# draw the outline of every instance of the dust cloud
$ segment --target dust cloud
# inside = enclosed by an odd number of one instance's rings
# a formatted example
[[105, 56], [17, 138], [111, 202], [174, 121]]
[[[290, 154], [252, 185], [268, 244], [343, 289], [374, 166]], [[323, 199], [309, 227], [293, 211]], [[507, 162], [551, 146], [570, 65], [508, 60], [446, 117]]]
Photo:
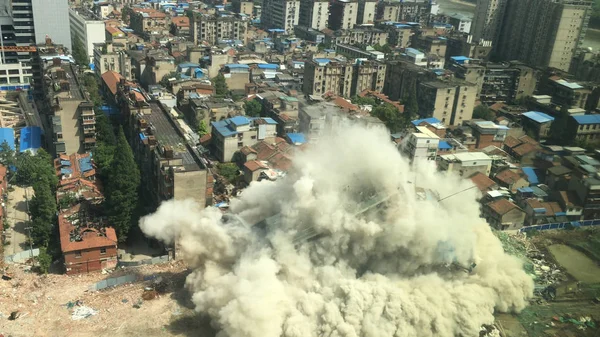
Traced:
[[471, 182], [436, 172], [433, 164], [420, 163], [416, 172], [401, 155], [384, 130], [350, 126], [322, 138], [318, 143], [294, 156], [294, 170], [277, 182], [263, 181], [253, 183], [233, 202], [227, 215], [212, 207], [204, 208], [190, 200], [164, 202], [156, 212], [141, 219], [140, 226], [146, 234], [168, 243], [176, 242], [183, 257], [193, 271], [186, 282], [198, 312], [209, 316], [220, 337], [304, 337], [311, 336], [376, 337], [477, 336], [481, 325], [492, 323], [494, 311], [518, 311], [524, 308], [533, 291], [533, 280], [523, 271], [521, 261], [504, 253], [501, 245], [479, 214], [475, 188], [439, 202], [437, 196], [444, 197], [469, 187]]

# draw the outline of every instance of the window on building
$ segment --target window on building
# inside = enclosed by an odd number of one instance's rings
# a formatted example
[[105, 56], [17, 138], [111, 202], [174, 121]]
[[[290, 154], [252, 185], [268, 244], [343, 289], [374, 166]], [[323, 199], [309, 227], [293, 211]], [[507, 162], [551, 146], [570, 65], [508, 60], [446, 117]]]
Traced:
[[100, 254], [106, 254], [106, 248], [101, 248], [100, 250]]
[[82, 256], [82, 255], [81, 251], [77, 251], [76, 253], [75, 251], [75, 258], [81, 258]]

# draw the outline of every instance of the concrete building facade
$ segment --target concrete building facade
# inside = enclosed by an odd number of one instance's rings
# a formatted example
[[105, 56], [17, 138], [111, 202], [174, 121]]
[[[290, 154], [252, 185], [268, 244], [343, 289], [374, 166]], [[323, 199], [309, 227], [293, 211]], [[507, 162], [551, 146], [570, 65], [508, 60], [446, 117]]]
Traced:
[[294, 27], [299, 24], [300, 10], [300, 0], [264, 0], [263, 3], [261, 18], [261, 23], [265, 29], [283, 29], [288, 34], [293, 33]]
[[446, 125], [460, 125], [464, 121], [470, 120], [472, 117], [475, 101], [477, 97], [477, 88], [475, 84], [469, 83], [461, 80], [451, 79], [446, 81], [438, 80], [421, 83], [418, 88], [417, 93], [419, 105], [419, 114], [423, 117], [432, 117], [436, 118]]
[[460, 152], [462, 153], [449, 154], [440, 156], [441, 160], [437, 168], [442, 171], [454, 172], [463, 177], [469, 177], [478, 172], [489, 176], [492, 165], [492, 158], [482, 152]]
[[197, 13], [194, 13], [194, 18], [191, 23], [191, 29], [192, 39], [196, 45], [200, 42], [205, 41], [216, 46], [220, 40], [241, 40], [244, 44], [247, 42], [247, 38], [246, 34], [248, 26], [248, 22], [237, 17], [222, 17]]
[[473, 37], [474, 41], [486, 40], [487, 41], [494, 41], [497, 39], [504, 16], [507, 0], [477, 0], [475, 14], [470, 29], [470, 33]]
[[354, 28], [357, 22], [358, 10], [358, 0], [334, 0], [331, 4], [330, 11], [329, 24], [329, 28], [333, 30], [345, 29], [349, 29]]
[[357, 24], [373, 24], [375, 21], [377, 9], [377, 0], [359, 0], [358, 5]]
[[72, 36], [76, 36], [85, 46], [87, 54], [91, 61], [93, 61], [94, 55], [94, 43], [104, 43], [106, 40], [106, 28], [104, 22], [100, 20], [96, 20], [91, 11], [83, 8], [69, 8], [70, 27]]
[[214, 122], [212, 122], [212, 143], [216, 151], [217, 158], [222, 162], [231, 162], [234, 158], [234, 154], [245, 146], [251, 146], [261, 141], [273, 141], [277, 136], [277, 123], [271, 118], [249, 118], [242, 116], [237, 116], [232, 118]]
[[320, 31], [328, 27], [329, 13], [329, 2], [326, 0], [301, 0], [300, 4], [299, 25], [314, 29], [315, 30]]

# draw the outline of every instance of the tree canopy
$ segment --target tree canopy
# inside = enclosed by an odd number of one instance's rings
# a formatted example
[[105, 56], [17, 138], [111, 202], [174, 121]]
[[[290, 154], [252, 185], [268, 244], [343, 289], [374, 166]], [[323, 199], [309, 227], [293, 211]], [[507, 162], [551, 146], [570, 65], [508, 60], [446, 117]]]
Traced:
[[89, 59], [86, 48], [82, 41], [77, 35], [73, 34], [72, 39], [72, 46], [73, 50], [72, 51], [73, 58], [74, 58], [76, 63], [81, 66], [88, 66], [89, 64]]
[[133, 153], [125, 137], [122, 126], [118, 132], [116, 143], [116, 150], [113, 155], [109, 168], [110, 172], [107, 179], [105, 208], [107, 211], [110, 225], [114, 226], [117, 232], [118, 237], [121, 242], [125, 241], [134, 219], [133, 218], [137, 206], [138, 194], [138, 188], [140, 184], [140, 173], [134, 159]]
[[215, 77], [212, 80], [216, 92], [216, 96], [224, 97], [228, 95], [229, 94], [229, 90], [226, 83], [225, 78], [223, 74], [220, 74]]
[[261, 115], [262, 109], [262, 105], [257, 101], [253, 99], [249, 100], [244, 103], [244, 109], [247, 116], [255, 117], [259, 117]]
[[0, 164], [1, 164], [7, 167], [14, 166], [15, 164], [15, 152], [6, 141], [3, 141], [0, 145]]
[[224, 177], [228, 182], [233, 183], [239, 174], [239, 169], [236, 164], [232, 163], [219, 163], [217, 166], [220, 175]]
[[55, 173], [51, 156], [47, 152], [40, 148], [34, 156], [28, 152], [18, 153], [16, 160], [16, 177], [17, 184], [27, 186], [35, 186], [36, 183], [43, 182], [52, 190], [58, 185], [58, 179]]
[[33, 242], [36, 246], [47, 247], [50, 243], [53, 237], [56, 220], [57, 205], [51, 188], [45, 182], [37, 182], [33, 187], [35, 195], [29, 204], [29, 209], [32, 221], [31, 226], [31, 235]]
[[406, 128], [410, 120], [406, 114], [402, 113], [392, 105], [388, 103], [384, 103], [375, 107], [371, 110], [371, 115], [380, 119], [392, 133], [398, 132]]
[[419, 109], [417, 99], [416, 87], [412, 86], [410, 90], [406, 96], [404, 100], [404, 113], [406, 116], [406, 118], [411, 119], [419, 114]]
[[199, 122], [198, 133], [200, 136], [203, 136], [209, 133], [210, 132], [206, 122], [203, 120]]
[[496, 114], [490, 109], [485, 105], [481, 104], [474, 108], [473, 113], [473, 119], [482, 119], [490, 121], [494, 121], [496, 117]]
[[356, 96], [356, 95], [352, 97], [351, 100], [353, 104], [362, 105], [370, 105], [374, 107], [374, 106], [378, 105], [378, 101], [375, 98], [371, 97], [364, 97]]

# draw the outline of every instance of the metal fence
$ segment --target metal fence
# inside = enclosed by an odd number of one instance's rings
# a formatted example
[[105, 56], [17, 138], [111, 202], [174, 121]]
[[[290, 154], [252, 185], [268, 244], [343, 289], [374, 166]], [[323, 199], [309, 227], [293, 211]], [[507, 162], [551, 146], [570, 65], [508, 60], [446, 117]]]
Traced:
[[117, 286], [122, 284], [135, 282], [137, 278], [136, 275], [131, 274], [113, 278], [111, 278], [97, 282], [97, 283], [90, 286], [89, 289], [91, 291], [95, 291], [105, 289], [105, 288]]
[[600, 219], [593, 220], [575, 221], [569, 222], [553, 223], [540, 225], [530, 226], [524, 227], [518, 230], [520, 233], [527, 232], [533, 230], [544, 230], [559, 229], [563, 229], [569, 226], [571, 226], [575, 228], [582, 227], [592, 226], [596, 226], [600, 225]]
[[165, 263], [169, 261], [169, 256], [167, 255], [162, 255], [164, 256], [155, 257], [148, 259], [136, 261], [124, 261], [120, 260], [118, 263], [118, 266], [127, 267], [139, 266], [144, 265], [151, 265]]
[[39, 248], [36, 248], [32, 250], [22, 251], [22, 252], [11, 255], [5, 256], [4, 259], [5, 263], [23, 263], [25, 262], [33, 256], [33, 257], [37, 257], [40, 253]]

